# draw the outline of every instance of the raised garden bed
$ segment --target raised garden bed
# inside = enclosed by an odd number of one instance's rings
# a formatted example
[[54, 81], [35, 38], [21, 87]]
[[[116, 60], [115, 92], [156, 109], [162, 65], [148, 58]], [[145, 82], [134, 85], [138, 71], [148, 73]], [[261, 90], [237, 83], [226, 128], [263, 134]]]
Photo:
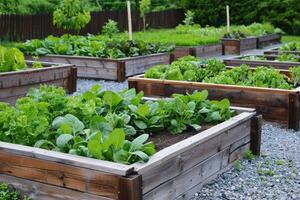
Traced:
[[264, 48], [262, 47], [267, 46], [273, 44], [280, 43], [282, 37], [280, 33], [273, 33], [275, 34], [271, 34], [262, 36], [258, 36], [257, 39], [257, 48]]
[[215, 56], [222, 55], [222, 44], [214, 44], [210, 45], [201, 45], [193, 47], [177, 46], [173, 52], [174, 56], [174, 59], [178, 59], [178, 58], [190, 55], [192, 56], [199, 57], [210, 57]]
[[[129, 87], [134, 88], [138, 91], [144, 91], [146, 96], [161, 96], [168, 97], [175, 93], [179, 93], [183, 94], [197, 90], [208, 90], [210, 99], [214, 99], [219, 100], [224, 98], [228, 98], [232, 105], [239, 106], [256, 108], [259, 113], [261, 113], [266, 120], [279, 122], [285, 124], [289, 128], [296, 130], [299, 130], [300, 114], [300, 87], [292, 90], [251, 87], [217, 84], [203, 83], [197, 82], [177, 81], [153, 79], [148, 79], [140, 75], [129, 79]], [[288, 74], [290, 72], [282, 70], [282, 73]]]
[[247, 37], [249, 38], [236, 39], [224, 38], [220, 41], [222, 41], [222, 53], [223, 55], [234, 54], [241, 54], [241, 52], [247, 50], [256, 49], [257, 47], [257, 37]]
[[18, 98], [25, 96], [29, 89], [34, 87], [38, 87], [42, 84], [49, 85], [54, 85], [63, 87], [68, 93], [72, 93], [76, 91], [77, 77], [77, 70], [74, 65], [66, 64], [62, 64], [42, 62], [43, 68], [37, 69], [29, 69], [32, 65], [33, 61], [27, 61], [28, 69], [19, 71], [5, 72], [0, 73], [0, 102], [5, 102], [9, 103], [14, 104]]
[[264, 51], [264, 54], [267, 55], [271, 55], [286, 54], [291, 54], [300, 56], [300, 51], [280, 51], [279, 48], [275, 48], [267, 51]]
[[29, 147], [7, 143], [0, 142], [0, 180], [10, 184], [24, 192], [34, 199], [91, 199], [100, 200], [118, 199], [122, 200], [149, 199], [167, 199], [188, 198], [193, 196], [195, 192], [199, 190], [203, 184], [230, 166], [236, 160], [242, 157], [245, 150], [250, 149], [258, 156], [260, 151], [261, 117], [257, 116], [254, 109], [233, 108], [238, 114], [229, 120], [204, 130], [200, 130], [197, 134], [191, 135], [181, 141], [176, 142], [154, 154], [147, 163], [138, 163], [130, 165], [126, 165], [77, 156]]
[[271, 66], [277, 69], [284, 69], [288, 70], [291, 67], [296, 66], [300, 66], [300, 62], [281, 61], [276, 61], [277, 56], [273, 55], [268, 55], [262, 56], [258, 55], [252, 55], [255, 57], [260, 58], [265, 58], [268, 60], [261, 60], [245, 59], [245, 56], [241, 56], [230, 59], [224, 59], [223, 63], [229, 66], [239, 66], [243, 64], [246, 64], [252, 67], [263, 66]]
[[111, 80], [121, 82], [125, 81], [127, 77], [135, 75], [144, 73], [148, 68], [154, 65], [163, 64], [169, 64], [172, 59], [170, 53], [161, 53], [159, 54], [155, 54], [143, 56], [134, 57], [117, 59], [109, 59], [92, 57], [82, 56], [53, 55], [41, 56], [38, 58], [42, 61], [49, 62], [63, 63], [75, 65], [78, 69], [78, 78], [85, 78]]

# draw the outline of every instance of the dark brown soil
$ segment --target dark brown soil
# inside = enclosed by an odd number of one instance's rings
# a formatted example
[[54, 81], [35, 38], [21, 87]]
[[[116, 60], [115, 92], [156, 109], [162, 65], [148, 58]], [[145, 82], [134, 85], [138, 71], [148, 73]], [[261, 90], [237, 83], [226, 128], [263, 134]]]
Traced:
[[185, 131], [184, 133], [176, 134], [172, 134], [168, 132], [164, 132], [152, 134], [151, 133], [150, 138], [149, 140], [153, 142], [155, 144], [157, 152], [163, 149], [181, 141], [199, 133], [213, 126], [211, 125], [202, 125], [202, 128], [199, 130], [198, 131], [192, 130]]

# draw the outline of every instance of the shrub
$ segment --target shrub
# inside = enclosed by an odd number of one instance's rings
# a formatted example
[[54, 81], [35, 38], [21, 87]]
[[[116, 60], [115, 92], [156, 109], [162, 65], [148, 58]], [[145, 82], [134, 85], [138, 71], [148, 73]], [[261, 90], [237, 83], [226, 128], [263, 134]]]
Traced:
[[112, 36], [114, 35], [118, 33], [119, 33], [118, 24], [118, 23], [113, 20], [109, 19], [107, 23], [103, 26], [102, 30], [102, 34], [103, 34], [109, 37], [110, 38], [114, 37]]

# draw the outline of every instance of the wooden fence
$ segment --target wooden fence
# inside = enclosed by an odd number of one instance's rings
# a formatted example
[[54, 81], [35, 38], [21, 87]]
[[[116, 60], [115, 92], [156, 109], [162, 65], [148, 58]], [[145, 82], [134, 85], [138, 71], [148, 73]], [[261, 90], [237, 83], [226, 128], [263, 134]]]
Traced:
[[[32, 15], [28, 16], [20, 15], [0, 15], [0, 39], [13, 41], [47, 37], [49, 35], [61, 35], [66, 32], [60, 29], [55, 28], [52, 23], [52, 14], [39, 14], [37, 15]], [[108, 19], [112, 19], [118, 22], [119, 28], [122, 31], [127, 30], [128, 23], [127, 20], [127, 11], [109, 11], [95, 12], [91, 13], [91, 20], [89, 24], [81, 31], [81, 34], [85, 34], [89, 33], [94, 34], [98, 34], [100, 31], [102, 26], [106, 23]], [[180, 9], [176, 10], [170, 10], [158, 12], [155, 12], [147, 14], [147, 21], [148, 27], [155, 28], [172, 28], [176, 26], [181, 23], [184, 18], [184, 11]], [[132, 15], [133, 30], [135, 31], [142, 30], [143, 25], [142, 20], [140, 17], [139, 12], [133, 10]]]

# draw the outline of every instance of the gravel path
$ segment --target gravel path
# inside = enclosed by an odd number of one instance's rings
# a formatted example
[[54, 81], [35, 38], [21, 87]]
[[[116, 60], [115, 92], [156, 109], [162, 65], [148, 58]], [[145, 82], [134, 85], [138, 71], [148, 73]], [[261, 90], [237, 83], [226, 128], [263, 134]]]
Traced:
[[296, 132], [284, 129], [275, 124], [265, 124], [263, 127], [262, 142], [262, 156], [253, 160], [250, 160], [245, 158], [241, 161], [236, 162], [232, 168], [219, 176], [214, 180], [204, 186], [202, 190], [195, 194], [195, 198], [192, 200], [250, 200], [254, 199], [261, 200], [300, 200], [300, 132]]
[[87, 90], [88, 90], [94, 85], [98, 84], [102, 86], [102, 90], [107, 90], [120, 91], [128, 88], [128, 83], [127, 81], [120, 83], [112, 81], [105, 81], [101, 80], [97, 81], [95, 80], [79, 79], [77, 82], [77, 91], [78, 93], [82, 93]]

